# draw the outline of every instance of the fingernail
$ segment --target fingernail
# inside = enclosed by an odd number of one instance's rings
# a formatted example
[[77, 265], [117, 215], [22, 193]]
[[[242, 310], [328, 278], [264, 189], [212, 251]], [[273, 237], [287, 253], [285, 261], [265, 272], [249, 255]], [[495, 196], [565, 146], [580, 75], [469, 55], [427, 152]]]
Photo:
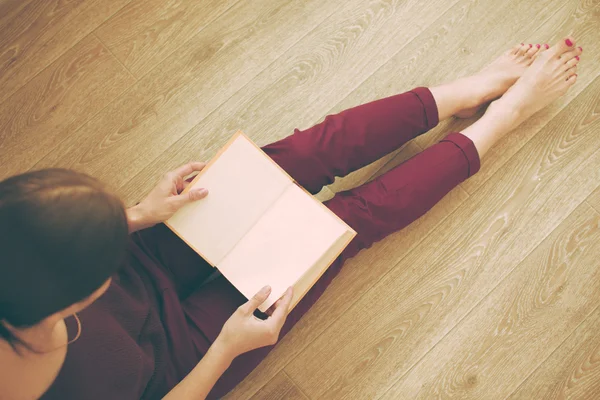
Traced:
[[536, 44], [536, 46], [538, 49], [542, 46], [540, 44]]
[[578, 49], [582, 52], [583, 51], [582, 47], [578, 47]]
[[580, 59], [580, 57], [579, 56], [574, 57], [577, 58], [575, 59], [579, 61]]
[[549, 45], [548, 44], [544, 44], [545, 48], [548, 49], [549, 49]]
[[270, 291], [271, 289], [272, 288], [268, 285], [266, 286], [264, 286], [261, 290], [261, 292], [265, 293]]
[[571, 40], [567, 38], [565, 41], [566, 45], [570, 47], [574, 44], [572, 42]]
[[529, 44], [529, 48], [532, 48], [533, 47], [532, 44]]
[[208, 190], [204, 188], [200, 188], [202, 189], [194, 190], [193, 192], [194, 198], [198, 199], [202, 197], [207, 194]]

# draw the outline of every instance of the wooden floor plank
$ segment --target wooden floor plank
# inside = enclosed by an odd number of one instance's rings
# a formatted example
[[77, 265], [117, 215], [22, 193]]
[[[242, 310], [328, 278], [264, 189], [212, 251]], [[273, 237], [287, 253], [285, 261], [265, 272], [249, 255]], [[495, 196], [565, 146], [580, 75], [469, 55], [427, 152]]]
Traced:
[[503, 170], [444, 221], [444, 227], [430, 233], [425, 239], [355, 304], [284, 369], [309, 397], [334, 399], [349, 396], [364, 398], [377, 398], [407, 371], [532, 250], [598, 186], [600, 170], [591, 166], [600, 162], [600, 138], [593, 133], [600, 128], [600, 79], [598, 79], [547, 127], [543, 135], [537, 135], [513, 157]]
[[[598, 305], [600, 300], [600, 261], [597, 256], [600, 251], [600, 216], [584, 202], [507, 277], [422, 359], [383, 396], [381, 400], [447, 398], [452, 397], [464, 399], [502, 399], [511, 394], [538, 366], [546, 358], [577, 328]], [[496, 264], [497, 268], [512, 266]]]
[[[274, 0], [252, 0], [238, 3], [172, 55], [138, 82], [126, 93], [55, 148], [49, 156], [39, 162], [36, 167], [60, 166], [74, 168], [90, 173], [116, 187], [121, 186], [142, 170], [150, 168], [149, 164], [168, 147], [225, 101], [324, 19], [335, 9], [334, 4], [311, 0], [301, 2]], [[207, 149], [228, 139], [209, 131], [203, 132]], [[153, 182], [158, 176], [150, 175]], [[270, 17], [265, 24], [266, 15]], [[295, 26], [290, 32], [289, 26]]]
[[3, 18], [0, 22], [0, 89], [0, 103], [9, 97], [44, 69], [90, 33], [99, 25], [128, 3], [131, 0], [74, 0], [70, 1], [58, 0], [33, 0], [21, 2], [18, 8], [11, 1], [5, 6], [12, 11], [10, 18]]
[[126, 67], [138, 78], [142, 76], [148, 72], [171, 53], [191, 38], [233, 5], [238, 0], [183, 1], [177, 0], [133, 0], [110, 19], [95, 31], [101, 40]]
[[[574, 331], [550, 357], [543, 361], [539, 368], [512, 394], [507, 399], [511, 400], [526, 400], [535, 399], [553, 400], [566, 399], [595, 400], [600, 397], [600, 328], [600, 307], [597, 307], [593, 313]], [[559, 321], [556, 325], [562, 325], [563, 321]], [[595, 300], [599, 299], [596, 293]], [[539, 360], [539, 355], [534, 358]], [[585, 282], [582, 286], [586, 286]]]
[[95, 37], [89, 36], [66, 53], [12, 96], [0, 104], [0, 163], [2, 167], [0, 179], [26, 171], [45, 155], [61, 140], [104, 107], [133, 83], [134, 79]]
[[253, 400], [279, 400], [283, 399], [288, 400], [309, 400], [283, 371], [273, 377], [274, 378], [250, 399]]

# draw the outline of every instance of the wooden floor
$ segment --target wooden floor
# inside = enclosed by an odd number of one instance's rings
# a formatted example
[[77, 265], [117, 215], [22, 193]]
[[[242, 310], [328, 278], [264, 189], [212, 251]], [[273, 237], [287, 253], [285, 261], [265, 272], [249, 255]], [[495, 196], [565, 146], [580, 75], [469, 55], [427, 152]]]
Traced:
[[[119, 190], [128, 205], [140, 200], [163, 172], [191, 160], [208, 160], [236, 129], [241, 129], [262, 145], [320, 121], [327, 114], [422, 85], [430, 86], [476, 71], [514, 43], [550, 43], [572, 33], [584, 50], [577, 83], [566, 96], [541, 112], [495, 146], [482, 163], [482, 170], [447, 196], [422, 219], [352, 259], [319, 302], [265, 360], [228, 398], [233, 399], [564, 399], [600, 399], [600, 0], [426, 0], [0, 0], [0, 179], [31, 169], [58, 166], [74, 168], [97, 176]], [[333, 184], [321, 196], [361, 183], [431, 145], [452, 130], [460, 130], [473, 121], [450, 120], [385, 159]]]

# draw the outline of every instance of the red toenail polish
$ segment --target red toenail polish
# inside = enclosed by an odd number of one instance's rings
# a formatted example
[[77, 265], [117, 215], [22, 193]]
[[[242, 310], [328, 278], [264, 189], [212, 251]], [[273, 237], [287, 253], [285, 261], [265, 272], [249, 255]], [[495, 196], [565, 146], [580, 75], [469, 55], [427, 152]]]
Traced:
[[574, 44], [572, 42], [571, 40], [567, 38], [565, 41], [566, 45], [570, 47]]
[[544, 44], [545, 48], [548, 49], [549, 49], [549, 45], [548, 44]]
[[539, 50], [540, 46], [541, 48], [540, 44], [536, 44], [536, 46]]
[[575, 59], [579, 61], [580, 59], [580, 57], [579, 56], [574, 57], [577, 58]]
[[525, 43], [521, 43], [521, 46], [525, 45], [523, 44]]
[[578, 49], [582, 52], [583, 51], [582, 47], [578, 47]]
[[529, 48], [532, 48], [532, 44], [529, 44]]

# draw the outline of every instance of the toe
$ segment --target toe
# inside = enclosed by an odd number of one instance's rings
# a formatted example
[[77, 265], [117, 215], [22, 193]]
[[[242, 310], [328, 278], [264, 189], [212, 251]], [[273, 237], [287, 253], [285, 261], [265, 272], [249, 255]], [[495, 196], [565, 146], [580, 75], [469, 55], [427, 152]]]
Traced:
[[580, 60], [579, 56], [576, 56], [572, 58], [565, 63], [565, 69], [567, 70], [572, 67], [578, 64], [579, 60]]
[[572, 76], [577, 75], [577, 65], [572, 66], [572, 67], [565, 71], [565, 79], [567, 79], [567, 80], [572, 77]]
[[525, 54], [525, 56], [531, 58], [535, 56], [535, 55], [539, 50], [539, 45], [534, 45], [530, 48], [529, 48]]
[[560, 57], [565, 53], [574, 49], [576, 49], [575, 44], [575, 40], [571, 37], [570, 36], [563, 39], [553, 46], [550, 50], [553, 56], [558, 57]]
[[512, 47], [508, 52], [508, 53], [512, 55], [516, 55], [520, 49], [523, 44], [518, 44]]
[[576, 82], [577, 78], [577, 74], [576, 73], [572, 75], [566, 80], [568, 84], [572, 85]]
[[560, 60], [565, 63], [569, 62], [573, 59], [579, 60], [579, 50], [575, 48], [569, 51], [565, 52], [560, 56]]
[[517, 52], [518, 57], [519, 56], [523, 56], [529, 49], [530, 48], [528, 44], [521, 44]]

